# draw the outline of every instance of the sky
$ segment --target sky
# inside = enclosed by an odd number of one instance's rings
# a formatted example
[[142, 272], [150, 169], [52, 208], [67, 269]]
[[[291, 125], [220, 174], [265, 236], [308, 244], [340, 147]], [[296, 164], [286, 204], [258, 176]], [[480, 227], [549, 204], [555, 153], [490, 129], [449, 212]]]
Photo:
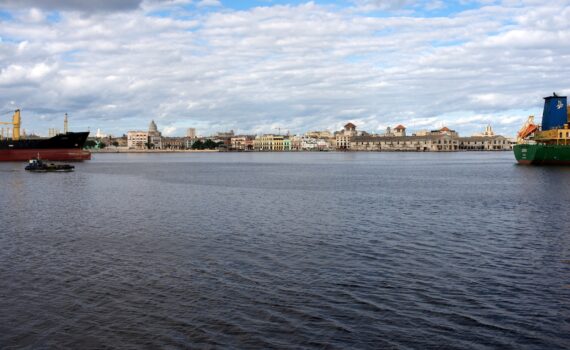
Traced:
[[260, 0], [236, 1], [214, 0], [0, 0], [0, 120], [8, 122], [14, 109], [21, 109], [24, 130], [47, 136], [48, 128], [63, 128], [63, 115], [68, 112], [71, 131], [91, 130], [118, 136], [130, 130], [147, 130], [151, 119], [165, 135], [180, 136], [191, 126], [202, 136], [225, 130], [251, 134], [284, 132], [301, 133], [311, 130], [338, 130], [349, 121], [371, 133], [382, 133], [387, 126], [405, 125], [409, 131], [450, 127], [465, 136], [481, 131], [489, 123], [497, 133], [512, 137], [531, 113], [540, 121], [543, 99], [554, 92], [564, 95], [570, 93], [570, 0], [545, 1], [541, 0], [344, 0], [310, 1]]

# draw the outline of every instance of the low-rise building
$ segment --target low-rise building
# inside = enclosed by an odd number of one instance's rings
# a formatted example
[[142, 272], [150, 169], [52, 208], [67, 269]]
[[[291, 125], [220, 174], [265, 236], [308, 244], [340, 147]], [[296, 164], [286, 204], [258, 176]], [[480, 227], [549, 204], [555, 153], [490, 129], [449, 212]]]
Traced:
[[495, 136], [482, 136], [462, 137], [458, 138], [459, 144], [459, 149], [468, 151], [471, 150], [481, 150], [488, 151], [495, 150], [499, 151], [510, 150], [512, 149], [512, 144], [509, 139], [499, 135]]
[[446, 134], [441, 135], [411, 136], [398, 137], [394, 136], [357, 136], [352, 138], [350, 149], [356, 151], [417, 151], [424, 152], [431, 151], [435, 152], [456, 151], [474, 151], [478, 150], [483, 151], [490, 151], [494, 150], [499, 151], [512, 149], [511, 142], [506, 138], [502, 136], [484, 137], [456, 137]]
[[127, 147], [130, 149], [147, 149], [148, 147], [148, 131], [128, 131], [127, 134]]
[[356, 136], [351, 141], [351, 150], [360, 151], [446, 151], [453, 151], [458, 150], [459, 142], [449, 135], [430, 135], [428, 136]]
[[231, 145], [230, 149], [233, 150], [244, 151], [253, 150], [254, 148], [254, 142], [255, 136], [244, 135], [242, 136], [236, 136], [231, 138]]
[[351, 138], [356, 136], [359, 134], [356, 130], [356, 125], [349, 122], [344, 127], [344, 129], [336, 133], [335, 138], [336, 144], [336, 148], [342, 150], [347, 150], [351, 148]]
[[[257, 136], [254, 141], [254, 149], [260, 151], [282, 151], [291, 149], [291, 143], [288, 137], [282, 135], [266, 134], [265, 135]], [[287, 141], [284, 140], [287, 139]]]
[[163, 137], [161, 140], [161, 144], [162, 148], [160, 149], [177, 150], [182, 150], [187, 149], [186, 145], [187, 145], [186, 138], [184, 137]]

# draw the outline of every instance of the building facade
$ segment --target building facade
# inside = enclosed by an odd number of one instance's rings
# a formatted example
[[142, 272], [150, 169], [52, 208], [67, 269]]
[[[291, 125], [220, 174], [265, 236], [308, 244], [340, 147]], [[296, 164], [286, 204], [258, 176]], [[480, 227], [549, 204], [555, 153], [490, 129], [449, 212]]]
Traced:
[[291, 142], [289, 138], [283, 135], [265, 134], [266, 135], [257, 136], [254, 141], [254, 149], [260, 151], [280, 151], [291, 150]]
[[230, 149], [232, 150], [243, 151], [249, 151], [254, 149], [254, 137], [245, 135], [246, 136], [240, 136], [232, 137], [231, 140], [231, 145]]
[[359, 134], [356, 130], [356, 125], [349, 122], [344, 127], [344, 129], [336, 133], [335, 139], [336, 143], [336, 148], [340, 150], [347, 150], [351, 148], [351, 139]]
[[148, 132], [146, 131], [129, 131], [127, 134], [127, 147], [130, 149], [147, 149], [148, 147]]

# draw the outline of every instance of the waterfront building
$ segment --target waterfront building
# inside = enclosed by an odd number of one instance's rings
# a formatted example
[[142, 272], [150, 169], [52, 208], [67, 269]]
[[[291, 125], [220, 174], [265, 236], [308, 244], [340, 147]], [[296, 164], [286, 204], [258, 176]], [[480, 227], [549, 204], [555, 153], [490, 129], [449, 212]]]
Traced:
[[358, 135], [355, 124], [348, 122], [344, 127], [344, 129], [336, 133], [335, 139], [336, 143], [336, 149], [347, 150], [351, 148], [351, 138]]
[[196, 138], [196, 129], [194, 128], [187, 128], [186, 137], [188, 138], [192, 138], [190, 139]]
[[127, 134], [127, 147], [130, 149], [147, 149], [148, 147], [149, 138], [148, 131], [128, 131]]
[[406, 135], [406, 129], [403, 125], [399, 125], [395, 127], [393, 132], [394, 136], [399, 137], [405, 137]]
[[319, 139], [307, 137], [306, 138], [302, 138], [301, 145], [301, 149], [304, 150], [312, 151], [314, 150], [318, 150], [317, 141]]
[[260, 151], [281, 151], [285, 150], [285, 141], [286, 137], [289, 149], [290, 151], [291, 144], [288, 137], [282, 135], [266, 134], [255, 137], [254, 144], [254, 149]]
[[161, 149], [176, 150], [181, 150], [186, 149], [187, 141], [186, 143], [186, 138], [180, 137], [162, 137], [161, 140]]
[[458, 151], [474, 151], [479, 150], [484, 151], [499, 150], [510, 150], [512, 147], [511, 142], [506, 138], [502, 136], [482, 137], [457, 137], [447, 134], [418, 136], [357, 136], [352, 138], [350, 149], [356, 151], [410, 151], [433, 152]]
[[233, 137], [230, 139], [231, 143], [230, 149], [235, 150], [241, 151], [252, 150], [254, 149], [254, 136], [244, 135], [242, 136], [237, 136]]
[[289, 137], [284, 137], [283, 142], [283, 150], [286, 151], [291, 151], [292, 147], [291, 146], [291, 141]]
[[487, 151], [496, 150], [512, 150], [512, 144], [509, 139], [499, 135], [494, 135], [492, 136], [480, 136], [464, 137], [458, 138], [460, 150], [483, 150]]
[[300, 150], [311, 151], [322, 151], [331, 149], [335, 149], [331, 145], [329, 141], [331, 139], [315, 138], [304, 137], [301, 140]]
[[291, 150], [298, 151], [302, 150], [302, 144], [304, 137], [297, 135], [290, 137], [291, 143]]
[[148, 138], [149, 149], [150, 148], [157, 149], [161, 149], [163, 148], [161, 131], [159, 132], [156, 124], [153, 119], [149, 125]]
[[357, 136], [352, 139], [350, 149], [357, 151], [442, 151], [454, 151], [459, 149], [459, 142], [449, 135], [429, 135], [427, 136]]

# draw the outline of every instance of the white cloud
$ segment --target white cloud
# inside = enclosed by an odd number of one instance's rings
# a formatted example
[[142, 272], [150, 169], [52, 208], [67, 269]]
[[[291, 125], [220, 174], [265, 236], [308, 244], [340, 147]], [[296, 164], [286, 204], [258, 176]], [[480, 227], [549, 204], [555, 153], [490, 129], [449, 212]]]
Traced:
[[[543, 96], [555, 91], [570, 91], [570, 68], [563, 64], [570, 56], [570, 47], [563, 45], [570, 37], [570, 1], [545, 4], [492, 4], [447, 17], [370, 16], [347, 9], [325, 7], [310, 3], [294, 6], [268, 6], [239, 11], [224, 9], [193, 12], [184, 6], [188, 1], [146, 2], [131, 6], [131, 11], [95, 11], [88, 16], [78, 12], [60, 12], [57, 22], [46, 18], [43, 8], [33, 17], [29, 10], [9, 8], [15, 20], [2, 22], [0, 33], [0, 93], [6, 101], [14, 101], [26, 111], [23, 117], [28, 129], [48, 128], [39, 115], [58, 118], [67, 110], [75, 127], [101, 128], [116, 134], [146, 127], [151, 119], [159, 118], [171, 134], [183, 132], [185, 127], [199, 126], [201, 134], [229, 129], [256, 132], [269, 131], [277, 125], [292, 132], [341, 127], [349, 120], [356, 122], [359, 128], [380, 131], [379, 126], [403, 124], [410, 128], [428, 128], [444, 124], [468, 134], [479, 130], [481, 123], [501, 124], [514, 133], [517, 128], [515, 110], [523, 121], [527, 113], [539, 114]], [[393, 9], [416, 5], [407, 1], [359, 3], [363, 5], [387, 6]], [[176, 16], [154, 15], [176, 9]], [[540, 18], [552, 18], [550, 26]]]

